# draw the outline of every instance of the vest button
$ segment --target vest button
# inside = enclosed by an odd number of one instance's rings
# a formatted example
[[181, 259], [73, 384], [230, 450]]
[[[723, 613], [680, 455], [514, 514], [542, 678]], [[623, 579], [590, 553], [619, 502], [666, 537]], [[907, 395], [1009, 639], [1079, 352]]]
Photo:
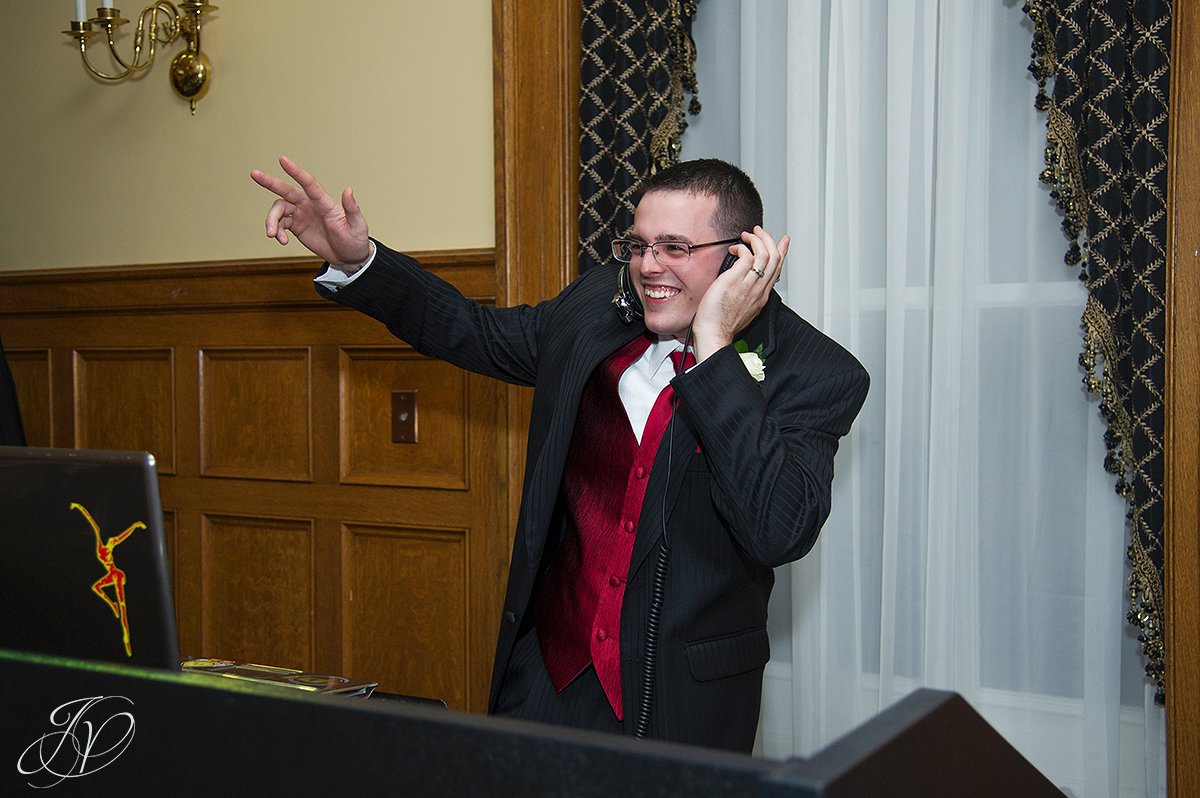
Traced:
[[615, 575], [610, 577], [609, 582], [610, 586], [615, 587], [619, 586], [621, 583], [621, 579]]
[[646, 473], [644, 467], [639, 466], [636, 470], [636, 477], [639, 479], [643, 479]]
[[602, 642], [607, 639], [607, 633], [603, 630], [598, 630], [596, 633], [596, 639]]
[[629, 521], [627, 520], [624, 525], [624, 528], [626, 532], [630, 533], [634, 532], [635, 526], [633, 521]]

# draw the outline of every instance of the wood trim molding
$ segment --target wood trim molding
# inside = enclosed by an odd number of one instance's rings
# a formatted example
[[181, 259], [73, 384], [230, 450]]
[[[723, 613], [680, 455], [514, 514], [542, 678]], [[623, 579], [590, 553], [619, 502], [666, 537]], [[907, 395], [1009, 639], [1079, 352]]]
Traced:
[[[501, 305], [532, 304], [557, 294], [577, 274], [579, 126], [578, 113], [581, 6], [569, 0], [493, 0], [493, 39], [495, 134], [496, 255]], [[515, 529], [524, 472], [525, 446], [532, 395], [528, 389], [510, 388], [508, 395], [508, 509], [510, 535]]]
[[1172, 28], [1168, 197], [1167, 314], [1165, 425], [1165, 571], [1166, 611], [1165, 642], [1168, 795], [1200, 795], [1200, 712], [1200, 666], [1195, 653], [1200, 650], [1200, 415], [1200, 219], [1200, 137], [1195, 133], [1200, 127], [1200, 10], [1196, 4], [1175, 0]]
[[494, 60], [496, 219], [497, 258], [505, 288], [505, 304], [532, 303], [555, 295], [577, 274], [578, 118], [580, 11], [578, 4], [559, 0], [493, 0]]
[[[26, 316], [53, 313], [88, 312], [98, 310], [136, 314], [183, 308], [194, 310], [239, 308], [249, 310], [328, 307], [313, 289], [312, 278], [322, 264], [318, 259], [309, 258], [255, 259], [143, 266], [131, 266], [0, 272], [0, 316]], [[432, 272], [456, 285], [466, 296], [493, 302], [498, 292], [494, 251], [490, 249], [463, 249], [410, 253]], [[256, 277], [254, 295], [243, 293], [246, 277]]]

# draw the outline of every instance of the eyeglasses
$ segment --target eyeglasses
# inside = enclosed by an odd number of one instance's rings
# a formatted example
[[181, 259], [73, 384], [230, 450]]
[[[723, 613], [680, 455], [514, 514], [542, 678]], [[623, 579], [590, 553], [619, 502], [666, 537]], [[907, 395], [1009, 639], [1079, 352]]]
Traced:
[[614, 239], [611, 243], [614, 259], [624, 263], [631, 262], [635, 257], [641, 259], [647, 249], [651, 250], [656, 261], [662, 265], [671, 267], [684, 265], [689, 261], [693, 250], [722, 244], [727, 245], [740, 242], [741, 237], [699, 244], [674, 241], [659, 241], [652, 244], [630, 239]]

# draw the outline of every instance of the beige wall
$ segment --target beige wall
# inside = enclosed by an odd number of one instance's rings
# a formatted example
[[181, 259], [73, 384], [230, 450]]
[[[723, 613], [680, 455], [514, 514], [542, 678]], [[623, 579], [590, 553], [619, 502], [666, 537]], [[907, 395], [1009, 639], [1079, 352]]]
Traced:
[[[285, 152], [319, 177], [333, 193], [352, 184], [375, 236], [400, 249], [487, 247], [494, 244], [491, 0], [349, 0], [343, 4], [308, 0], [214, 0], [220, 9], [208, 18], [202, 45], [215, 71], [212, 86], [193, 116], [169, 86], [165, 68], [181, 43], [159, 52], [168, 56], [138, 79], [107, 85], [85, 74], [74, 41], [61, 33], [74, 13], [74, 0], [29, 0], [8, 5], [10, 37], [0, 53], [0, 169], [4, 177], [0, 213], [0, 270], [187, 262], [304, 254], [296, 243], [283, 250], [261, 232], [270, 197], [248, 179], [251, 167], [280, 172], [276, 158]], [[115, 3], [129, 19], [135, 7], [120, 0]], [[133, 25], [123, 39], [128, 53]]]

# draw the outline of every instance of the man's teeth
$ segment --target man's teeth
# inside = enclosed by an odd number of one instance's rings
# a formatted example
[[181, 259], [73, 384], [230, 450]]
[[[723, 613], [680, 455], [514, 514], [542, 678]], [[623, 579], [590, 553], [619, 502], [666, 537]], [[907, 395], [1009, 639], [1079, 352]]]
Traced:
[[645, 292], [648, 297], [658, 299], [666, 299], [680, 292], [677, 289], [666, 287], [646, 287]]

